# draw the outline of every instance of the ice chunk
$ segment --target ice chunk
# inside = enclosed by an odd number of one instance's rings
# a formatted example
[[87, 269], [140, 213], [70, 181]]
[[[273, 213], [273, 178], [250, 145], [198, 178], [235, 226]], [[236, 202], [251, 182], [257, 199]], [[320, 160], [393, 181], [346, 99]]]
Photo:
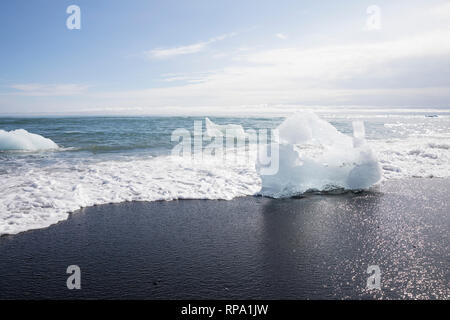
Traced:
[[353, 144], [355, 148], [362, 146], [365, 142], [365, 131], [364, 122], [362, 121], [355, 121], [352, 123], [353, 127]]
[[57, 149], [58, 145], [51, 140], [47, 138], [41, 136], [37, 134], [30, 133], [22, 128], [18, 130], [10, 131], [8, 132], [0, 129], [0, 151], [13, 150], [23, 150], [32, 151], [52, 149]]
[[245, 136], [246, 134], [242, 126], [234, 124], [220, 125], [213, 122], [208, 118], [205, 118], [206, 134], [208, 136], [214, 137], [215, 136], [224, 136], [228, 133], [229, 135], [238, 136]]
[[338, 132], [336, 128], [326, 121], [322, 120], [312, 112], [304, 112], [302, 113], [297, 113], [284, 120], [277, 129], [279, 130], [280, 142], [288, 144], [304, 144], [327, 145], [332, 145], [345, 143], [352, 139]]
[[377, 158], [365, 141], [364, 123], [360, 122], [354, 123], [354, 137], [352, 138], [340, 132], [332, 125], [311, 112], [296, 114], [288, 118], [278, 127], [280, 136], [279, 169], [275, 175], [261, 175], [262, 185], [261, 194], [273, 197], [288, 197], [300, 194], [310, 190], [328, 191], [335, 189], [366, 189], [380, 181], [381, 177], [381, 170]]

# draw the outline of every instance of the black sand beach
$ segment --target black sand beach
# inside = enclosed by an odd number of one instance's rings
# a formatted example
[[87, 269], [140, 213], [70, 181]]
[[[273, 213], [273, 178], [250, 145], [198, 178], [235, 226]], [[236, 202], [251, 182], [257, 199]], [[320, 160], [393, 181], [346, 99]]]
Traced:
[[[231, 201], [185, 200], [166, 202], [112, 204], [83, 209], [71, 215], [69, 219], [48, 228], [0, 238], [0, 299], [64, 299], [89, 298], [112, 299], [391, 299], [450, 299], [449, 210], [450, 181], [443, 179], [414, 179], [405, 181], [391, 181], [383, 184], [379, 191], [336, 195], [310, 195], [297, 199], [275, 199], [256, 197], [237, 198]], [[77, 264], [81, 269], [81, 290], [67, 290], [66, 285], [66, 267]], [[378, 265], [381, 270], [381, 291], [365, 289], [368, 265]]]

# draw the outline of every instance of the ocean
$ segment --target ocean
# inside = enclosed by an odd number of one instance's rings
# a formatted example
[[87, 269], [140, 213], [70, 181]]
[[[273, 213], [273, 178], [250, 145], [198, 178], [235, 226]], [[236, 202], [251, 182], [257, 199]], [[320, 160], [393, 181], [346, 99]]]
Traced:
[[[203, 159], [199, 164], [171, 154], [179, 139], [171, 139], [175, 130], [180, 129], [195, 132], [195, 123], [201, 123], [201, 131], [205, 130], [205, 117], [150, 117], [146, 116], [126, 117], [113, 116], [105, 117], [16, 117], [0, 118], [0, 234], [14, 234], [28, 230], [46, 227], [66, 219], [70, 213], [83, 207], [131, 201], [149, 201], [183, 199], [216, 199], [229, 200], [239, 197], [261, 194], [262, 182], [252, 160], [236, 163], [225, 163]], [[353, 121], [364, 122], [366, 142], [376, 156], [381, 172], [381, 180], [397, 180], [413, 178], [445, 178], [450, 176], [450, 114], [444, 110], [431, 112], [426, 110], [362, 111], [320, 111], [319, 116], [343, 134], [351, 137], [354, 133]], [[241, 125], [244, 130], [276, 129], [286, 117], [208, 117], [217, 126]], [[322, 191], [309, 182], [295, 191], [313, 190]], [[262, 193], [276, 198], [280, 193]], [[328, 161], [322, 166], [335, 168]], [[337, 182], [331, 186], [345, 187]], [[203, 141], [202, 149], [208, 144]], [[28, 133], [40, 135], [31, 137]]]

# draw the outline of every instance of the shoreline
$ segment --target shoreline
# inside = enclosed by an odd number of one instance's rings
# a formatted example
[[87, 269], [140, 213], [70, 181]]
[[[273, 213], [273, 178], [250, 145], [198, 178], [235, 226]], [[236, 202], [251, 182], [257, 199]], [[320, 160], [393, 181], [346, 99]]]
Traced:
[[442, 180], [450, 182], [450, 178], [438, 177], [412, 177], [407, 179], [399, 179], [395, 178], [391, 179], [384, 179], [367, 190], [342, 190], [340, 189], [328, 191], [310, 191], [294, 196], [286, 198], [276, 198], [260, 194], [238, 196], [230, 200], [226, 199], [197, 199], [193, 198], [164, 200], [164, 199], [148, 201], [143, 200], [139, 201], [135, 200], [131, 201], [113, 202], [108, 203], [96, 204], [90, 206], [82, 207], [74, 211], [68, 212], [67, 218], [44, 227], [36, 228], [18, 232], [18, 233], [9, 234], [9, 233], [0, 234], [0, 239], [16, 236], [26, 233], [46, 229], [67, 221], [73, 215], [75, 215], [81, 211], [102, 206], [127, 204], [132, 203], [153, 203], [162, 202], [185, 201], [233, 201], [242, 198], [264, 198], [276, 200], [291, 199], [301, 199], [312, 196], [341, 196], [350, 194], [373, 193], [382, 193], [381, 189], [385, 183], [401, 183], [402, 181], [417, 180]]
[[[449, 179], [434, 179], [385, 180], [379, 192], [346, 193], [337, 195], [308, 194], [301, 198], [281, 199], [251, 196], [225, 200], [180, 200], [97, 205], [79, 210], [69, 215], [68, 219], [46, 228], [31, 230], [13, 235], [5, 235], [0, 238], [0, 254], [3, 258], [0, 262], [0, 299], [278, 299], [450, 299], [449, 282], [449, 246], [446, 236], [450, 230], [448, 215], [450, 206], [446, 200], [450, 187]], [[74, 264], [80, 266], [82, 274], [82, 289], [69, 291], [66, 287], [66, 267]], [[380, 265], [382, 291], [366, 291], [367, 266]]]

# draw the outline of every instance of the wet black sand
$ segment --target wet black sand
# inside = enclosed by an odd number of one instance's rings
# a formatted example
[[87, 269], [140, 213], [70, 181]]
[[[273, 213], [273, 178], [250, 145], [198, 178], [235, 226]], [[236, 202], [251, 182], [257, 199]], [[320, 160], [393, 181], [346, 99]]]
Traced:
[[[441, 179], [414, 179], [386, 183], [376, 192], [352, 193], [340, 195], [309, 195], [303, 198], [278, 200], [258, 197], [247, 197], [226, 201], [184, 200], [168, 202], [128, 203], [91, 207], [72, 214], [68, 220], [48, 228], [0, 238], [0, 299], [54, 298], [61, 299], [85, 298], [120, 299], [363, 299], [368, 298], [401, 299], [421, 298], [428, 299], [450, 299], [450, 199], [450, 181]], [[67, 290], [66, 285], [66, 268], [70, 265], [80, 265], [82, 290]], [[381, 291], [365, 290], [368, 265], [378, 265], [381, 270]]]

